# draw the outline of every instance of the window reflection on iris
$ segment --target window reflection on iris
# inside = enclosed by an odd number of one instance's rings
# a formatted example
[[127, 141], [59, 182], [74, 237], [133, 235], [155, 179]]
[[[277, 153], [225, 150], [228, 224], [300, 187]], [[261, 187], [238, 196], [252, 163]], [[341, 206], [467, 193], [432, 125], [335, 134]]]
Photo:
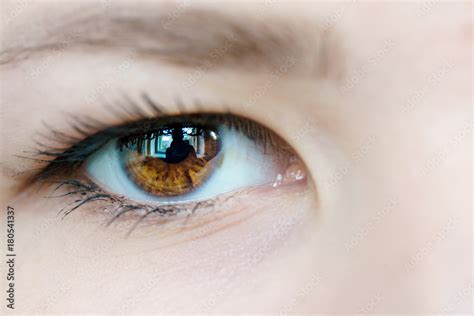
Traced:
[[172, 196], [185, 194], [202, 184], [210, 175], [218, 160], [217, 155], [221, 147], [219, 133], [215, 129], [196, 126], [173, 126], [138, 135], [125, 137], [119, 140], [119, 145], [125, 170], [130, 178], [142, 189], [156, 196]]

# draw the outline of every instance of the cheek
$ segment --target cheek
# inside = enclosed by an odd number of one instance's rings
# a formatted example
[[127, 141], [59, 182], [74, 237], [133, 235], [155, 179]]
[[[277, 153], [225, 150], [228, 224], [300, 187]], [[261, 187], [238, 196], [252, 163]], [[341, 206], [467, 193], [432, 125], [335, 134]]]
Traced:
[[[71, 214], [63, 220], [56, 214], [65, 202], [61, 199], [41, 199], [44, 193], [22, 197], [14, 203], [18, 213], [18, 227], [23, 228], [19, 234], [18, 245], [24, 258], [18, 270], [18, 286], [31, 289], [18, 297], [24, 302], [30, 302], [24, 308], [33, 310], [46, 301], [50, 306], [45, 310], [59, 312], [73, 309], [78, 311], [95, 310], [110, 310], [110, 306], [115, 306], [116, 313], [129, 310], [145, 312], [153, 308], [161, 311], [182, 309], [184, 304], [191, 311], [205, 311], [215, 309], [216, 305], [229, 306], [240, 300], [252, 296], [256, 304], [275, 301], [261, 299], [270, 293], [275, 296], [286, 295], [290, 293], [271, 291], [268, 280], [274, 278], [276, 273], [288, 282], [288, 292], [298, 286], [295, 275], [305, 274], [300, 269], [281, 269], [298, 259], [316, 219], [315, 201], [314, 196], [304, 183], [279, 187], [256, 190], [243, 195], [233, 203], [227, 204], [226, 215], [200, 218], [165, 226], [151, 225], [139, 227], [130, 235], [125, 236], [131, 225], [129, 220], [119, 221], [105, 228], [106, 215], [98, 216], [99, 210], [82, 210]], [[85, 298], [89, 303], [84, 307]], [[259, 290], [253, 290], [258, 284]], [[147, 305], [147, 310], [140, 309]]]

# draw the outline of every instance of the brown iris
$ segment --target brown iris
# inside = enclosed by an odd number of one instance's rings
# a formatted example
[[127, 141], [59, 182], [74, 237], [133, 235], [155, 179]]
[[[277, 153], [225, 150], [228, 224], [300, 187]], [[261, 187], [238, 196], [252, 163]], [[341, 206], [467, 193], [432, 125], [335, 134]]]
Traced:
[[123, 154], [124, 165], [129, 177], [142, 189], [156, 196], [172, 196], [181, 195], [189, 192], [203, 183], [211, 173], [217, 162], [215, 158], [220, 149], [220, 141], [218, 132], [214, 129], [194, 126], [172, 126], [143, 134], [124, 138], [119, 141], [120, 147]]

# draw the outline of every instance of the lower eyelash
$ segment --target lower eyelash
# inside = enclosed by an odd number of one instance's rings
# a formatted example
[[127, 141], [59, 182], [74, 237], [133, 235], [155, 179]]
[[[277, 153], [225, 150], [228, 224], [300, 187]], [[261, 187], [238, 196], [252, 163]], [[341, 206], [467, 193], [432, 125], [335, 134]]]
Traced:
[[[187, 218], [203, 211], [215, 211], [216, 206], [221, 207], [226, 204], [235, 196], [243, 191], [249, 192], [255, 190], [255, 188], [248, 188], [238, 192], [233, 192], [224, 196], [218, 196], [213, 199], [188, 203], [163, 205], [152, 205], [139, 203], [128, 200], [126, 198], [107, 193], [95, 184], [84, 181], [72, 179], [64, 179], [53, 183], [57, 184], [48, 198], [55, 198], [70, 197], [74, 200], [59, 211], [58, 215], [62, 214], [63, 218], [75, 211], [90, 203], [101, 201], [108, 202], [97, 207], [109, 211], [112, 217], [107, 223], [107, 227], [120, 217], [131, 212], [137, 219], [128, 234], [130, 234], [138, 225], [142, 221], [152, 214], [164, 219], [183, 217]], [[53, 195], [62, 188], [67, 191], [59, 195]]]

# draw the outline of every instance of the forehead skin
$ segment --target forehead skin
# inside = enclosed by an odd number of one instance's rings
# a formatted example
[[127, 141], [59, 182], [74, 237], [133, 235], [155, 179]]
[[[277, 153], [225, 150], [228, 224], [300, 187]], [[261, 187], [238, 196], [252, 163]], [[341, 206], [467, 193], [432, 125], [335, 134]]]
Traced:
[[[252, 2], [219, 4], [203, 2], [192, 4], [204, 13], [213, 12], [241, 23], [280, 23], [272, 27], [280, 31], [290, 29], [299, 36], [292, 42], [278, 42], [276, 49], [301, 52], [294, 67], [267, 90], [256, 106], [232, 108], [235, 113], [245, 114], [279, 132], [295, 149], [305, 162], [318, 192], [317, 218], [310, 238], [292, 253], [293, 258], [260, 274], [263, 282], [257, 289], [243, 285], [232, 300], [220, 302], [218, 311], [282, 311], [274, 303], [284, 301], [287, 293], [304, 293], [290, 309], [295, 312], [352, 312], [356, 311], [403, 312], [427, 312], [443, 310], [467, 284], [472, 284], [471, 266], [472, 160], [471, 152], [472, 112], [472, 5], [468, 2], [390, 2], [356, 1], [349, 3], [300, 2], [296, 3]], [[61, 104], [42, 112], [38, 100], [39, 93], [21, 91], [15, 80], [21, 78], [15, 66], [4, 66], [0, 71], [2, 86], [2, 200], [11, 198], [15, 185], [10, 176], [11, 170], [18, 171], [14, 155], [23, 150], [34, 130], [39, 127], [37, 116], [46, 115], [54, 122], [61, 123], [60, 111], [68, 108], [69, 91], [50, 92]], [[170, 21], [181, 15], [180, 3], [120, 2], [49, 2], [23, 7], [12, 1], [2, 1], [2, 48], [19, 46], [41, 37], [31, 34], [65, 22], [60, 16], [83, 12], [125, 9], [138, 16], [144, 11], [163, 10]], [[209, 72], [205, 78], [188, 90], [189, 94], [212, 100], [228, 100], [232, 105], [246, 102], [258, 86], [265, 82], [266, 69], [254, 67], [240, 69], [233, 61]], [[335, 35], [330, 58], [337, 75], [321, 76], [315, 62], [320, 54], [317, 39], [321, 30], [331, 30]], [[184, 295], [171, 285], [156, 287], [149, 297], [158, 297], [155, 308], [162, 302], [171, 311], [181, 311], [180, 300]], [[150, 78], [143, 79], [137, 70], [136, 82], [125, 82], [131, 91], [152, 87]], [[69, 54], [87, 60], [93, 53], [90, 47], [82, 47]], [[455, 311], [469, 311], [470, 297], [456, 301]], [[21, 132], [14, 129], [19, 116], [30, 127]], [[24, 61], [34, 64], [49, 53], [45, 52]], [[21, 99], [22, 108], [3, 107]], [[319, 284], [307, 286], [311, 276], [318, 276]], [[36, 89], [48, 91], [48, 82], [41, 82]], [[283, 286], [274, 280], [277, 274], [287, 290], [275, 291]], [[185, 63], [183, 73], [192, 72], [193, 66]], [[77, 87], [76, 98], [88, 90]], [[92, 276], [100, 277], [100, 271], [87, 271]], [[294, 138], [294, 130], [304, 130], [299, 137]], [[110, 55], [121, 54], [118, 50], [110, 49]], [[84, 105], [83, 112], [92, 110]], [[66, 305], [57, 310], [68, 310]], [[63, 66], [67, 64], [68, 51]]]

